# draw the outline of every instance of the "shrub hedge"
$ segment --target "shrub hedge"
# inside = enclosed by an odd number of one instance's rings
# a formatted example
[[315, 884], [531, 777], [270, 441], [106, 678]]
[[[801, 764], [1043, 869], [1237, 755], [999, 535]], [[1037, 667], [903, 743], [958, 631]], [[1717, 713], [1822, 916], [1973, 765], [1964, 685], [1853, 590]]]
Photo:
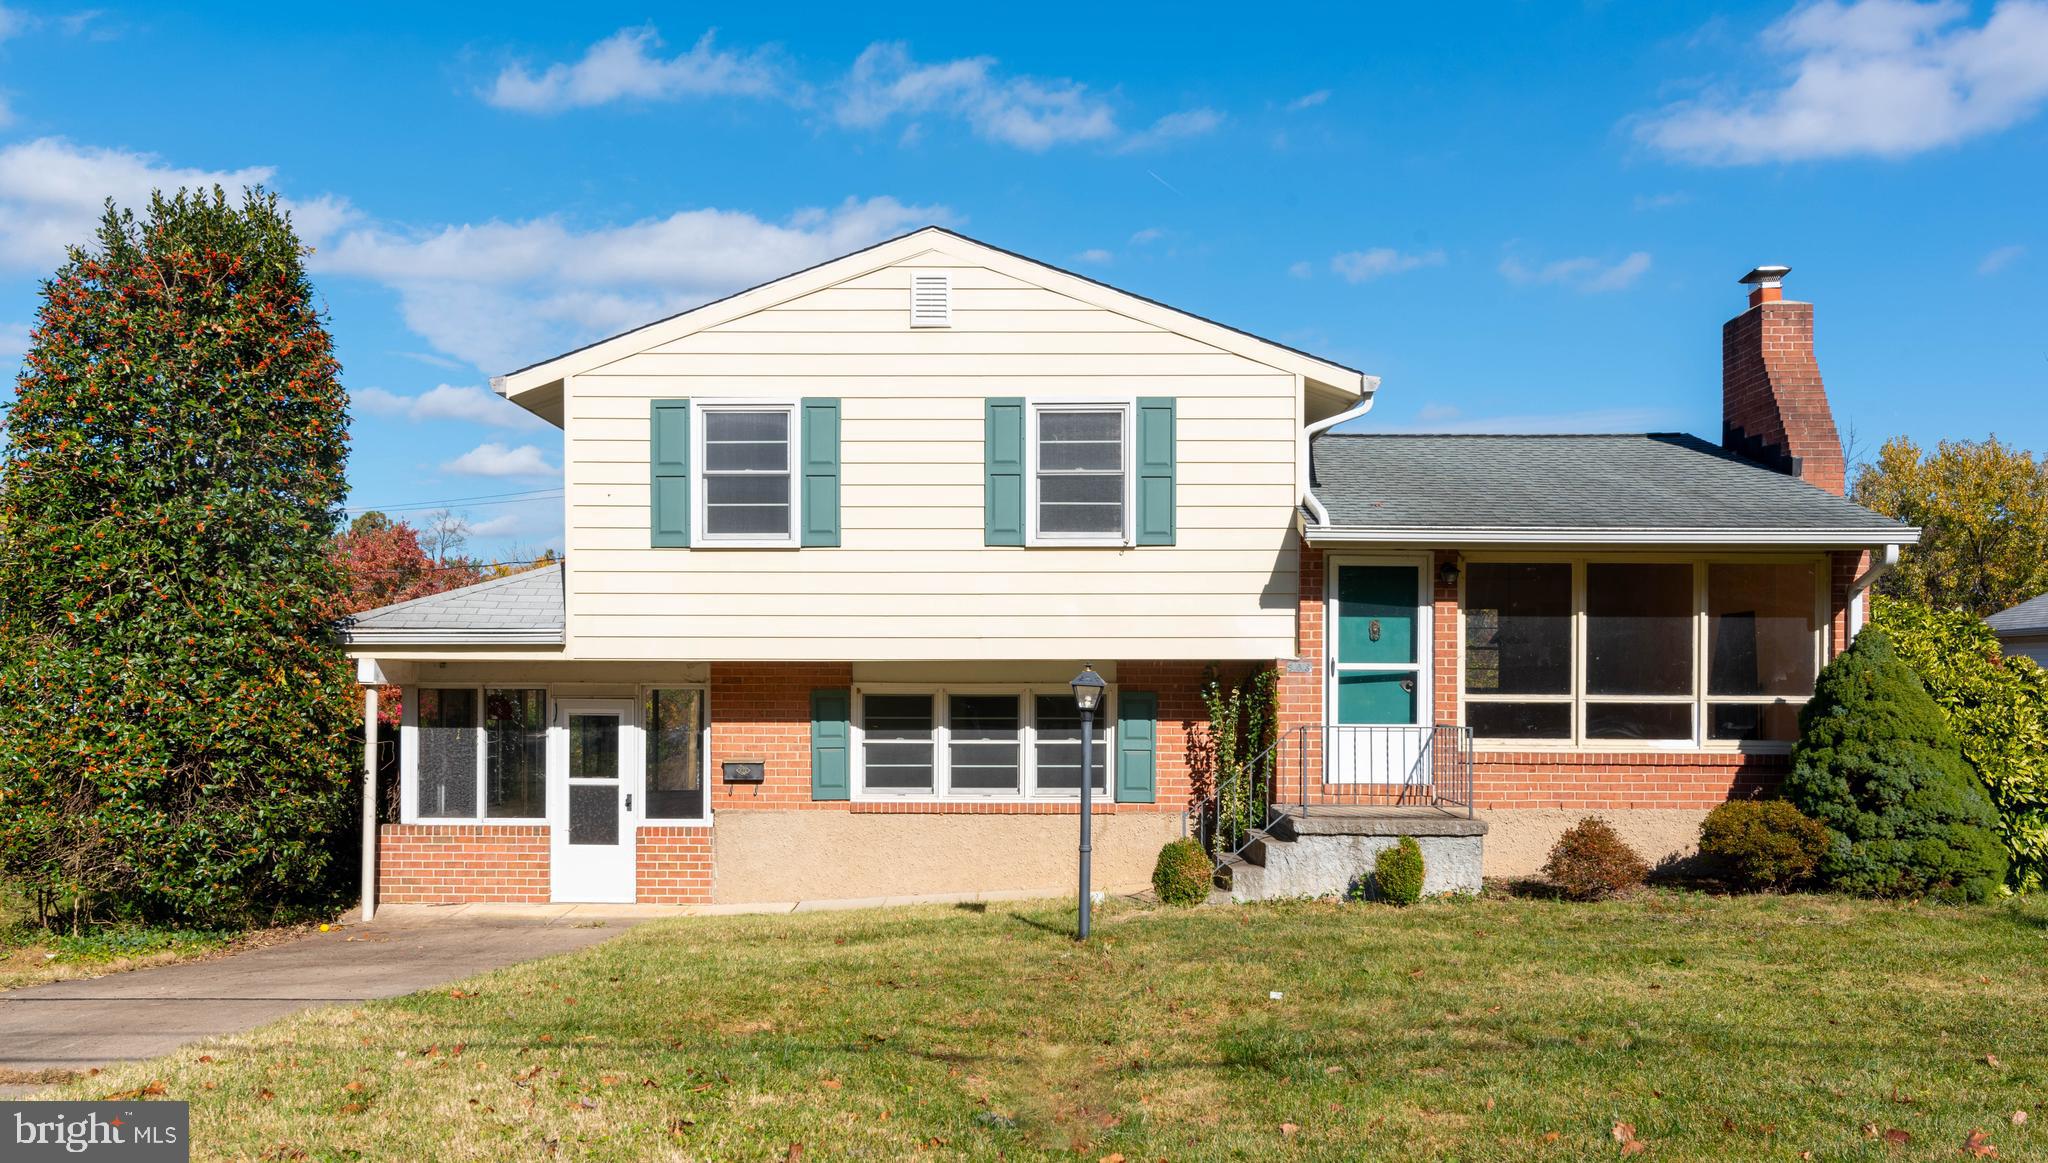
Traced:
[[1206, 900], [1213, 885], [1214, 867], [1209, 856], [1198, 842], [1187, 837], [1168, 842], [1162, 848], [1156, 862], [1152, 881], [1156, 894], [1163, 903], [1175, 906], [1193, 906]]
[[1605, 821], [1596, 817], [1588, 817], [1567, 829], [1553, 847], [1543, 871], [1544, 875], [1567, 896], [1579, 900], [1601, 899], [1642, 884], [1648, 876], [1648, 865]]
[[1379, 899], [1398, 906], [1414, 904], [1421, 899], [1425, 873], [1424, 857], [1418, 843], [1412, 836], [1399, 836], [1396, 844], [1381, 851], [1376, 858], [1373, 877]]
[[1711, 811], [1701, 826], [1700, 853], [1717, 863], [1737, 886], [1749, 889], [1783, 890], [1811, 877], [1831, 846], [1828, 829], [1785, 800], [1741, 800], [1724, 803]]

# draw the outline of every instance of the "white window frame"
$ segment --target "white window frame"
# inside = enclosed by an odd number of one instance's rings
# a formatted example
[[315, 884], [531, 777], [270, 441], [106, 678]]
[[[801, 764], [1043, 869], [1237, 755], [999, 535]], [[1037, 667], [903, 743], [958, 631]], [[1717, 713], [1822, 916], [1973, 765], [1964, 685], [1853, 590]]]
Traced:
[[[401, 823], [408, 824], [476, 826], [523, 826], [549, 823], [545, 808], [549, 796], [543, 795], [544, 813], [538, 816], [488, 816], [487, 811], [488, 744], [485, 733], [486, 691], [491, 689], [510, 690], [539, 690], [543, 692], [544, 723], [552, 730], [555, 699], [546, 684], [498, 683], [431, 683], [402, 687], [402, 710], [400, 734]], [[420, 736], [418, 722], [419, 692], [427, 690], [468, 690], [476, 696], [476, 713], [471, 729], [476, 735], [475, 813], [468, 816], [423, 816], [419, 809], [420, 780], [419, 761]], [[555, 779], [550, 760], [545, 777], [546, 788], [551, 792]]]
[[[1039, 696], [1073, 699], [1071, 687], [1064, 685], [870, 683], [855, 686], [851, 716], [853, 799], [857, 802], [900, 803], [1062, 803], [1079, 801], [1079, 789], [1042, 789], [1038, 787], [1036, 700]], [[1014, 695], [1020, 700], [1020, 792], [950, 788], [950, 697], [954, 695]], [[866, 783], [865, 697], [869, 695], [924, 695], [933, 699], [934, 786], [932, 790], [867, 789]], [[1117, 726], [1113, 718], [1117, 687], [1110, 685], [1096, 716], [1103, 736], [1104, 787], [1097, 794], [1104, 803], [1112, 799], [1116, 788]]]
[[[1031, 399], [1025, 400], [1025, 464], [1026, 545], [1037, 547], [1127, 547], [1134, 546], [1136, 457], [1135, 438], [1136, 397], [1130, 397]], [[1041, 534], [1039, 527], [1039, 417], [1047, 412], [1110, 411], [1121, 412], [1123, 498], [1122, 505], [1122, 529], [1114, 534]]]
[[[635, 695], [634, 725], [642, 734], [642, 769], [638, 776], [641, 801], [640, 826], [670, 828], [711, 826], [715, 788], [713, 773], [716, 768], [711, 755], [713, 712], [709, 682], [642, 683]], [[704, 791], [702, 812], [695, 817], [650, 817], [646, 810], [651, 804], [652, 789], [648, 786], [646, 764], [652, 749], [648, 739], [647, 705], [654, 690], [693, 690], [699, 692], [703, 711], [698, 751], [701, 770], [700, 777]]]
[[[1433, 555], [1426, 553], [1390, 553], [1382, 554], [1329, 554], [1325, 565], [1324, 600], [1328, 630], [1325, 635], [1324, 722], [1336, 726], [1340, 674], [1412, 672], [1415, 685], [1413, 726], [1427, 726], [1435, 722], [1434, 651]], [[1340, 569], [1345, 566], [1395, 566], [1415, 568], [1417, 576], [1414, 627], [1416, 660], [1411, 663], [1349, 663], [1338, 660], [1337, 626], [1340, 608], [1338, 584]]]
[[[690, 478], [691, 498], [691, 546], [699, 548], [798, 548], [803, 526], [800, 408], [796, 399], [713, 399], [692, 401], [696, 414], [691, 425]], [[709, 499], [706, 481], [709, 415], [716, 412], [777, 411], [784, 413], [788, 421], [787, 457], [789, 489], [789, 523], [785, 533], [778, 535], [712, 535], [707, 532]]]
[[[1808, 696], [1738, 696], [1710, 694], [1708, 573], [1712, 565], [1802, 565], [1812, 567], [1814, 578], [1814, 668], [1816, 676], [1826, 661], [1831, 629], [1829, 605], [1830, 561], [1826, 555], [1778, 554], [1563, 553], [1486, 551], [1465, 553], [1462, 567], [1478, 564], [1565, 564], [1572, 571], [1570, 691], [1562, 694], [1474, 694], [1468, 691], [1466, 568], [1461, 568], [1458, 587], [1456, 650], [1459, 723], [1469, 723], [1466, 707], [1473, 703], [1554, 703], [1570, 707], [1570, 734], [1563, 738], [1523, 739], [1474, 735], [1474, 746], [1483, 751], [1685, 752], [1787, 754], [1792, 744], [1779, 740], [1716, 740], [1709, 738], [1712, 707], [1723, 704], [1804, 706]], [[1690, 695], [1589, 695], [1586, 689], [1588, 666], [1587, 566], [1593, 564], [1686, 564], [1693, 568], [1694, 602], [1692, 613], [1693, 685]], [[1593, 739], [1585, 733], [1585, 708], [1590, 703], [1677, 703], [1691, 707], [1692, 726], [1690, 739], [1656, 740]]]

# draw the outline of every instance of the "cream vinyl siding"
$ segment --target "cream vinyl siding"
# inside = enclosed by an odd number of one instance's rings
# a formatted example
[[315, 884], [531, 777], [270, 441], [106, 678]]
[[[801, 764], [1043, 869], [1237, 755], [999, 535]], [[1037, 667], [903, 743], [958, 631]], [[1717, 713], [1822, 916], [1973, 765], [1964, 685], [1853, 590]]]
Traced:
[[[1293, 528], [1302, 382], [1295, 374], [933, 250], [570, 377], [565, 406], [570, 658], [839, 659], [1268, 658], [1293, 654], [1297, 557]], [[982, 427], [986, 397], [1038, 399], [1177, 398], [1177, 545], [1145, 548], [984, 547]], [[648, 419], [650, 399], [797, 399], [817, 396], [841, 399], [841, 548], [649, 548]], [[942, 269], [952, 277], [951, 327], [909, 327], [910, 268]]]

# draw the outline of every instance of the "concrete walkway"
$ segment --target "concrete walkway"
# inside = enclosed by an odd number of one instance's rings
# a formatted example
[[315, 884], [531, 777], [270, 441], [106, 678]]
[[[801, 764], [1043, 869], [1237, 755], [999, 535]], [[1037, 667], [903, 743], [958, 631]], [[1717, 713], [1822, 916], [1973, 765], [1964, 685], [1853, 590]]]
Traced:
[[[0, 993], [0, 1071], [79, 1070], [123, 1060], [157, 1057], [202, 1038], [239, 1032], [304, 1009], [403, 995], [506, 965], [584, 948], [669, 911], [644, 907], [556, 906], [527, 915], [491, 915], [488, 909], [457, 916], [420, 916], [401, 909], [383, 910], [370, 926], [348, 925], [281, 944], [207, 960], [55, 983]], [[38, 1086], [0, 1085], [0, 1095], [36, 1090]]]

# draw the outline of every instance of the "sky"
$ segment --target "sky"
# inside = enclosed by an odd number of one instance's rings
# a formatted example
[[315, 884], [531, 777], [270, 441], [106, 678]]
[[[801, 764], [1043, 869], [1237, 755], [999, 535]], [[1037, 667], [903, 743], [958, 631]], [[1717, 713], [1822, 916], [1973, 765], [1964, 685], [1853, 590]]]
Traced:
[[1788, 296], [1815, 302], [1820, 363], [1839, 423], [1865, 457], [1885, 439], [2000, 439], [2048, 453], [2048, 2], [1592, 3], [1282, 7], [1174, 5], [494, 5], [485, 20], [458, 6], [217, 4], [80, 7], [0, 0], [0, 404], [31, 336], [39, 284], [90, 231], [103, 199], [137, 206], [154, 186], [261, 183], [291, 204], [354, 401], [349, 504], [419, 519], [441, 507], [469, 517], [474, 555], [498, 561], [561, 545], [560, 432], [489, 394], [488, 377], [932, 222], [1381, 376], [1369, 431], [1719, 431], [1719, 324], [1744, 306], [1738, 276], [1759, 263], [1789, 263]]

